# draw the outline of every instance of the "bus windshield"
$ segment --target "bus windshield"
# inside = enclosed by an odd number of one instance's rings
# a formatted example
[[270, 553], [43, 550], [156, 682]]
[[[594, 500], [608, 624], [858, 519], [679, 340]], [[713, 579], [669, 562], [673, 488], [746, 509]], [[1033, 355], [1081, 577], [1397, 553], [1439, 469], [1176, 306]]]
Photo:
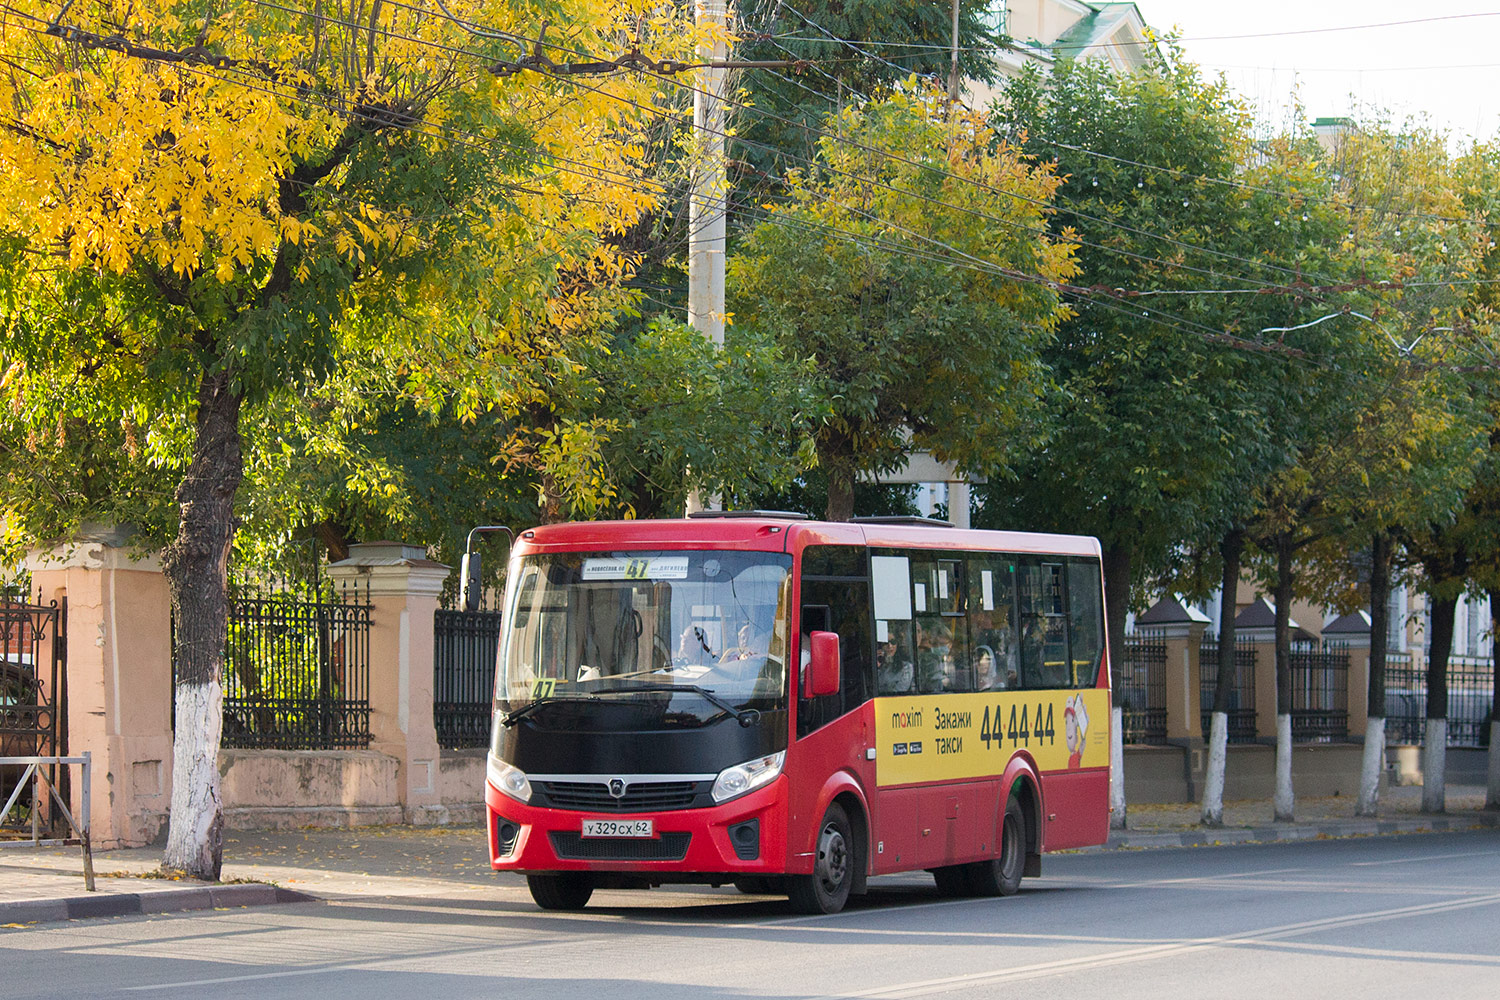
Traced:
[[566, 725], [582, 729], [700, 726], [739, 712], [785, 708], [790, 557], [772, 552], [680, 551], [564, 553], [524, 557], [512, 570], [495, 695], [498, 709], [524, 714], [544, 726]]

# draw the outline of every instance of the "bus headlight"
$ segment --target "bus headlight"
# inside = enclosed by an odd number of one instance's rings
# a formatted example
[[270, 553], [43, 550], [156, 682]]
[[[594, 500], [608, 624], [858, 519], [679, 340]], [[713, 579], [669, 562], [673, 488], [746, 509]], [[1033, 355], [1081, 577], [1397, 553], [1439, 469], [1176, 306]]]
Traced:
[[532, 793], [528, 778], [524, 771], [510, 765], [491, 753], [487, 757], [487, 777], [490, 783], [500, 791], [522, 803], [528, 802]]
[[785, 751], [773, 754], [724, 769], [718, 774], [711, 791], [712, 797], [716, 803], [726, 802], [767, 784], [780, 775], [784, 763]]

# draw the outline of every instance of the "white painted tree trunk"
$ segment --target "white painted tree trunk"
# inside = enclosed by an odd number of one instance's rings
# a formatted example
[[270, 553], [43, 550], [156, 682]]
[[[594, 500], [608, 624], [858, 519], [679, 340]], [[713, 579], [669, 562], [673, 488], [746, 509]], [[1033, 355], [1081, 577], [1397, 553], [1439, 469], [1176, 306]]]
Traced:
[[223, 689], [217, 680], [204, 684], [178, 684], [175, 695], [176, 712], [172, 782], [172, 800], [168, 840], [163, 862], [164, 868], [178, 870], [197, 878], [217, 879], [222, 859], [222, 808], [217, 757], [221, 739]]
[[1378, 811], [1379, 781], [1384, 769], [1385, 749], [1385, 717], [1369, 717], [1367, 723], [1363, 752], [1360, 783], [1355, 813], [1360, 816], [1376, 816]]
[[1123, 730], [1123, 708], [1113, 705], [1111, 713], [1110, 754], [1110, 829], [1125, 829], [1127, 810], [1124, 783]]
[[1500, 809], [1500, 718], [1491, 721], [1488, 761], [1488, 781], [1486, 803], [1486, 809]]
[[1292, 778], [1292, 741], [1291, 718], [1289, 714], [1277, 714], [1277, 739], [1275, 759], [1276, 781], [1273, 805], [1275, 821], [1290, 822], [1294, 821], [1295, 801]]
[[1223, 826], [1223, 799], [1227, 762], [1227, 713], [1213, 712], [1211, 718], [1208, 757], [1204, 791], [1201, 806], [1201, 824], [1213, 827]]
[[1423, 780], [1422, 811], [1426, 813], [1445, 813], [1445, 784], [1447, 719], [1428, 718], [1426, 722], [1422, 755]]

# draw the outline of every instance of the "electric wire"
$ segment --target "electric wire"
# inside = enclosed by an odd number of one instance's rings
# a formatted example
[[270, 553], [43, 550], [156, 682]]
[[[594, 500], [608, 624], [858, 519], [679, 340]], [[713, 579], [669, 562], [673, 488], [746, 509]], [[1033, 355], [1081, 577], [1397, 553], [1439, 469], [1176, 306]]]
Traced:
[[[1019, 276], [1014, 273], [1002, 273], [1002, 276], [1010, 278], [1014, 280], [1025, 280], [1028, 278], [1036, 278], [1040, 276]], [[1079, 289], [1071, 290], [1070, 294], [1078, 295], [1081, 294], [1090, 294], [1098, 290]], [[940, 241], [933, 241], [939, 246], [954, 252], [963, 253]], [[1208, 333], [1214, 336], [1223, 336], [1216, 331], [1213, 331], [1209, 328], [1201, 328], [1200, 333]], [[886, 223], [866, 213], [867, 217], [877, 224], [881, 224], [890, 225]], [[970, 258], [971, 263], [977, 263], [982, 264], [989, 263], [983, 261], [978, 258]], [[910, 234], [923, 239], [929, 239], [921, 234], [912, 233], [908, 230]], [[1254, 342], [1248, 342], [1258, 348], [1263, 348], [1265, 345], [1255, 345]], [[951, 263], [956, 263], [950, 259], [944, 258], [946, 262]], [[1159, 323], [1161, 322], [1161, 317], [1159, 316], [1154, 319]], [[1188, 320], [1184, 322], [1192, 323], [1193, 321]], [[963, 266], [961, 262], [958, 262], [959, 266]], [[451, 140], [452, 137], [443, 137]], [[1181, 317], [1174, 317], [1177, 319], [1181, 320]], [[911, 248], [901, 248], [909, 250]], [[211, 76], [214, 74], [205, 74]], [[948, 206], [952, 208], [956, 206]], [[592, 179], [598, 179], [597, 177]], [[965, 254], [964, 256], [970, 256]], [[32, 20], [37, 20], [33, 18]]]

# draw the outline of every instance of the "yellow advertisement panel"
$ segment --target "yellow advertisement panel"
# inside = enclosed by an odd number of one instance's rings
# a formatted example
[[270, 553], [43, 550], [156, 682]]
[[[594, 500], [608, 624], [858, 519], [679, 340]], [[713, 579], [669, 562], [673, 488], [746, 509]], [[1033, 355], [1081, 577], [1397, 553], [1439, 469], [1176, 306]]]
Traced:
[[974, 778], [1001, 773], [1014, 751], [1028, 751], [1042, 771], [1108, 767], [1110, 700], [1105, 689], [1013, 691], [895, 696], [875, 698], [877, 749], [877, 785], [886, 786], [938, 780]]

